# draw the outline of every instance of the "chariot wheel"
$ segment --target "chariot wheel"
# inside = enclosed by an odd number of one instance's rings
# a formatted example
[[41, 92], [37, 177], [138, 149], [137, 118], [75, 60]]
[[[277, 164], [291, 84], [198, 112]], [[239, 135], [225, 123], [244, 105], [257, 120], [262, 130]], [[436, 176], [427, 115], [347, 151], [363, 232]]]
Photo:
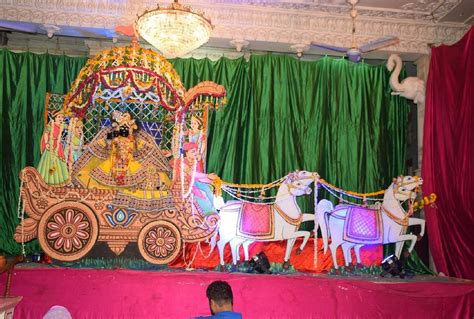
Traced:
[[73, 261], [81, 258], [87, 254], [93, 247], [98, 237], [98, 224], [97, 219], [92, 209], [82, 203], [74, 202], [61, 202], [49, 208], [42, 216], [38, 226], [38, 238], [40, 245], [44, 252], [52, 258], [62, 261]]
[[177, 226], [170, 222], [165, 220], [161, 220], [157, 221], [154, 221], [143, 227], [139, 234], [138, 241], [138, 247], [141, 254], [144, 259], [151, 263], [160, 265], [167, 264], [174, 260], [180, 252], [182, 245], [182, 236]]

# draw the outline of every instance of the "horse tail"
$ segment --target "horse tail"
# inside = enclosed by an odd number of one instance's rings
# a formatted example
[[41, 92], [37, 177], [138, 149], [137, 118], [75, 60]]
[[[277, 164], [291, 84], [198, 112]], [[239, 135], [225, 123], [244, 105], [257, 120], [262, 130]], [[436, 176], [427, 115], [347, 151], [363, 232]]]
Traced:
[[334, 209], [333, 204], [328, 200], [324, 199], [320, 201], [319, 202], [317, 208], [317, 222], [315, 219], [315, 224], [318, 223], [321, 229], [321, 232], [323, 240], [324, 253], [326, 253], [328, 248], [328, 239], [330, 235], [328, 224], [329, 213]]

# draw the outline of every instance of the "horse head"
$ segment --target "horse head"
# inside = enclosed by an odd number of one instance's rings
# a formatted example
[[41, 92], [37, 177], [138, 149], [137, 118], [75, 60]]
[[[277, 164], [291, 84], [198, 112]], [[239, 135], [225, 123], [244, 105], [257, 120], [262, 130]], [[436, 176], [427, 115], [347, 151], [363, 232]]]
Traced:
[[409, 199], [413, 200], [416, 198], [417, 194], [420, 190], [423, 183], [423, 178], [416, 176], [400, 176], [393, 180], [393, 188], [394, 196], [400, 201], [404, 201]]
[[296, 196], [307, 195], [311, 194], [312, 190], [309, 186], [313, 182], [317, 183], [319, 179], [319, 174], [315, 172], [299, 171], [295, 171], [295, 172], [288, 174], [287, 178], [283, 183], [288, 186], [288, 191], [291, 195]]

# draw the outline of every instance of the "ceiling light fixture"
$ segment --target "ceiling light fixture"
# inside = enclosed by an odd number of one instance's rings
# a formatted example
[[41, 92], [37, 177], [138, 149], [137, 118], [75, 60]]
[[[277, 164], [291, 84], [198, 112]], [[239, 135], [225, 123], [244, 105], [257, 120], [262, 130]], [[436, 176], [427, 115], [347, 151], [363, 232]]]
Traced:
[[168, 58], [178, 57], [182, 56], [203, 45], [209, 40], [211, 33], [213, 27], [210, 20], [205, 17], [204, 14], [195, 12], [189, 7], [182, 5], [176, 0], [166, 8], [161, 8], [158, 6], [154, 9], [145, 11], [142, 15], [137, 18], [135, 27], [138, 34]]

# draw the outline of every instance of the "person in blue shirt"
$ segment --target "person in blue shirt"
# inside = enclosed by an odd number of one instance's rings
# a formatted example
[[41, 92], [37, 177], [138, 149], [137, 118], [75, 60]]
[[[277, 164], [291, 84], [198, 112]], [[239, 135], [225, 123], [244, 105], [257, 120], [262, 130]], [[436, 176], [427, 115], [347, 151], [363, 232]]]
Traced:
[[195, 319], [242, 319], [242, 315], [239, 313], [233, 311], [233, 295], [232, 290], [230, 286], [227, 282], [223, 281], [213, 281], [208, 287], [206, 291], [206, 295], [209, 301], [210, 309], [212, 316], [204, 317], [198, 317]]

